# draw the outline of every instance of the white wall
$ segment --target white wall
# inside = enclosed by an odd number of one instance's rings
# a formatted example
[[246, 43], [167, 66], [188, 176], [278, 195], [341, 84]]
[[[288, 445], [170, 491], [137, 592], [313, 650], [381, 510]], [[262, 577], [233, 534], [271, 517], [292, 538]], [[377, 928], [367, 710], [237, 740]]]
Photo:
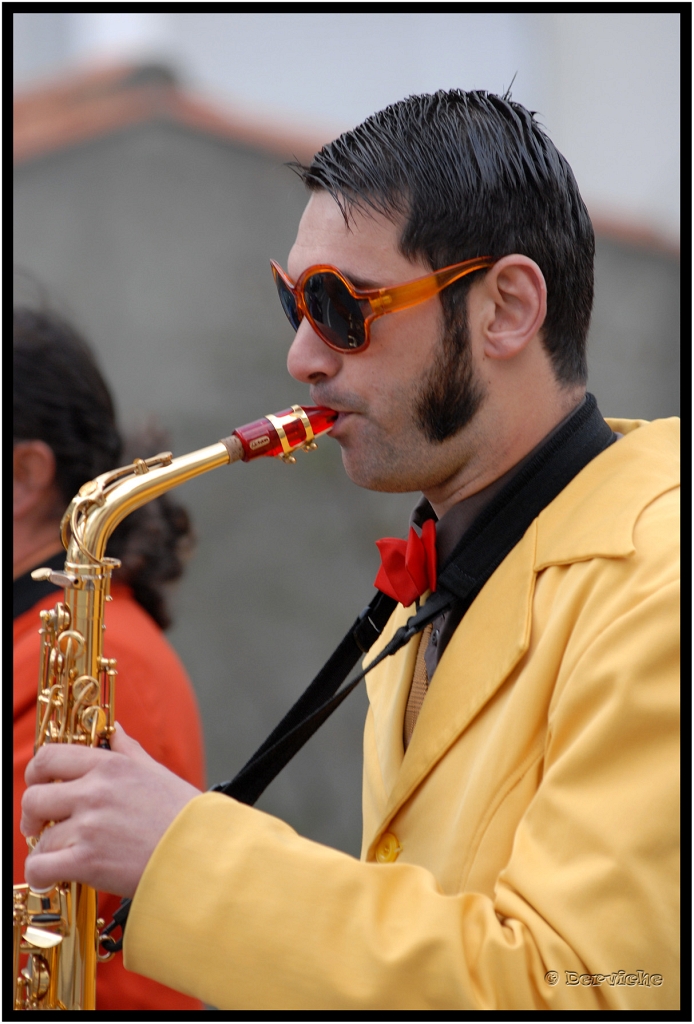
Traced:
[[552, 14], [549, 19], [549, 88], [546, 97], [547, 125], [558, 148], [567, 156], [592, 212], [636, 220], [676, 241], [679, 236], [679, 209], [680, 37], [678, 16], [670, 14]]
[[591, 211], [652, 230], [673, 243], [679, 238], [679, 15], [664, 13], [389, 13], [367, 14], [321, 13], [194, 13], [164, 12], [114, 13], [110, 12], [15, 13], [15, 82], [25, 86], [45, 74], [103, 56], [149, 56], [170, 61], [187, 83], [220, 102], [233, 101], [286, 122], [324, 126], [328, 136], [356, 123], [375, 110], [410, 93], [453, 87], [504, 90], [516, 74], [513, 97], [540, 113], [542, 122], [569, 160]]

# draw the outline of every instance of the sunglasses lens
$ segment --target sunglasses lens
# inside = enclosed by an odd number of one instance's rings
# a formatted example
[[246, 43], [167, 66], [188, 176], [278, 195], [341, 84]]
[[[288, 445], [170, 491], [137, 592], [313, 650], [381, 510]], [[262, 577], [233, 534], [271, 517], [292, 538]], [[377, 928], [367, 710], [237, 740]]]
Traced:
[[304, 287], [304, 299], [311, 318], [328, 341], [337, 348], [348, 350], [358, 349], [365, 344], [365, 326], [364, 317], [360, 304], [350, 293], [340, 278], [331, 273], [316, 273], [309, 278]]
[[298, 330], [301, 320], [293, 294], [287, 287], [281, 277], [273, 270], [273, 274], [282, 307], [294, 331]]

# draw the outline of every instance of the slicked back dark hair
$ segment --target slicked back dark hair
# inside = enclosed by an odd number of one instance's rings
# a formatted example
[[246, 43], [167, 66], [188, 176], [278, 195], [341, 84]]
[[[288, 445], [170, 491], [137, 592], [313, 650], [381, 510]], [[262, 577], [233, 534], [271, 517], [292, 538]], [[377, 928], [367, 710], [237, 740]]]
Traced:
[[[547, 314], [541, 335], [560, 383], [584, 383], [587, 376], [585, 349], [593, 298], [594, 232], [570, 167], [529, 111], [508, 97], [477, 91], [451, 90], [409, 97], [378, 112], [319, 151], [309, 166], [293, 165], [310, 190], [328, 190], [348, 218], [351, 206], [369, 207], [393, 219], [405, 218], [399, 249], [409, 258], [423, 257], [434, 270], [476, 256], [500, 257], [517, 252], [532, 258], [542, 270], [548, 287]], [[472, 280], [468, 278], [440, 294], [447, 322], [455, 322], [457, 305], [466, 298]]]

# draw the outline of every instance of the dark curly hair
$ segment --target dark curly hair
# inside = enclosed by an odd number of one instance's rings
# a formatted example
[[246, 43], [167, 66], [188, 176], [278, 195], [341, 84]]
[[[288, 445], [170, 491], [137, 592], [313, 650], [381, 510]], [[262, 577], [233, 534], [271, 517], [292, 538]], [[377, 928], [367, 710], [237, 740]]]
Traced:
[[[125, 442], [118, 428], [113, 400], [89, 346], [72, 325], [55, 313], [15, 307], [13, 318], [13, 440], [41, 440], [51, 447], [56, 459], [56, 483], [65, 508], [84, 482], [137, 456], [148, 457], [167, 446], [165, 437], [153, 430]], [[191, 522], [185, 508], [165, 494], [130, 514], [115, 530], [109, 542], [108, 553], [123, 563], [114, 576], [131, 587], [135, 598], [163, 630], [172, 624], [164, 587], [182, 575], [185, 557], [192, 544]]]

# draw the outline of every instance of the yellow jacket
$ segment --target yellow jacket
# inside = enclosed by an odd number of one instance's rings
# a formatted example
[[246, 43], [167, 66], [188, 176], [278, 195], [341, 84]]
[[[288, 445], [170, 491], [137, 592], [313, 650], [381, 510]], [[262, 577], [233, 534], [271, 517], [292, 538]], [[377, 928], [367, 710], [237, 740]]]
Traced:
[[[592, 461], [539, 517], [485, 586], [453, 636], [438, 666], [407, 752], [403, 756], [402, 727], [417, 641], [385, 662], [367, 678], [370, 706], [365, 732], [364, 835], [361, 861], [301, 837], [282, 821], [217, 794], [204, 794], [185, 807], [157, 846], [135, 895], [125, 940], [125, 966], [204, 999], [219, 1008], [324, 1010], [406, 1009], [661, 1009], [678, 1007], [678, 420], [608, 422], [626, 436]], [[409, 614], [402, 609], [392, 617], [386, 640]]]

